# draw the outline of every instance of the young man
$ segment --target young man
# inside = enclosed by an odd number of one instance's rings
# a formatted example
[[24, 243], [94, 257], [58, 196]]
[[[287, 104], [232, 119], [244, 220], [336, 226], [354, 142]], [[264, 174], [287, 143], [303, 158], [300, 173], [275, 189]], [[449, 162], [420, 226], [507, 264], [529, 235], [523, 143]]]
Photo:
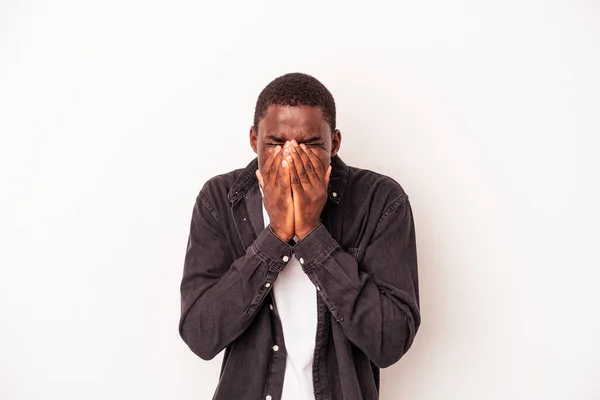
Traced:
[[257, 100], [253, 125], [250, 130], [250, 143], [257, 156], [248, 166], [210, 179], [198, 194], [193, 212], [181, 288], [182, 306], [179, 333], [193, 352], [207, 361], [226, 349], [214, 400], [323, 400], [370, 400], [379, 398], [379, 369], [392, 365], [410, 348], [420, 323], [416, 248], [413, 218], [408, 198], [400, 185], [390, 178], [370, 171], [348, 166], [337, 156], [342, 135], [336, 128], [335, 102], [331, 94], [316, 78], [295, 72], [277, 78], [262, 91]]

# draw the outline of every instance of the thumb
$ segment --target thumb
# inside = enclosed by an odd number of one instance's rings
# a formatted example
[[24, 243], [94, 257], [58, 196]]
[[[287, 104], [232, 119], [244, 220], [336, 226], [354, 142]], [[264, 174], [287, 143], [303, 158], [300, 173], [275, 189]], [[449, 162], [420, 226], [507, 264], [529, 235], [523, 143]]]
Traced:
[[261, 188], [262, 189], [264, 190], [264, 186], [263, 179], [262, 175], [259, 169], [258, 168], [255, 172]]

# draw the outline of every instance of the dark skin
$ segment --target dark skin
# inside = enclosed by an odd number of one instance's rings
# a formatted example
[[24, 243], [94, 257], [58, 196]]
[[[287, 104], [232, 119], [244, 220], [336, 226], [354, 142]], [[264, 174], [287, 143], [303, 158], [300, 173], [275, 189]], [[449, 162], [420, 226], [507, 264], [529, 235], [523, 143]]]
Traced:
[[327, 190], [331, 169], [330, 162], [332, 157], [337, 154], [341, 143], [341, 134], [339, 130], [332, 130], [324, 118], [320, 107], [298, 106], [272, 106], [268, 108], [264, 117], [259, 122], [258, 129], [250, 128], [250, 141], [253, 151], [257, 154], [259, 168], [256, 172], [264, 195], [263, 202], [270, 219], [270, 227], [277, 236], [286, 242], [296, 236], [301, 240], [320, 223], [320, 216], [327, 200]]

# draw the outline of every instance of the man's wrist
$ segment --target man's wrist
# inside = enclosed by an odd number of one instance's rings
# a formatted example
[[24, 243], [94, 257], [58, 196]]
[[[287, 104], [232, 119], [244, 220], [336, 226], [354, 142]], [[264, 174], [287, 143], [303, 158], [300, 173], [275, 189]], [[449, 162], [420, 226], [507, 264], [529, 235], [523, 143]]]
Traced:
[[275, 234], [270, 226], [267, 226], [259, 235], [252, 246], [256, 254], [257, 254], [263, 258], [270, 261], [271, 266], [277, 270], [281, 270], [285, 265], [292, 254], [292, 247], [289, 243], [285, 242]]
[[296, 235], [298, 238], [298, 240], [302, 240], [303, 239], [311, 232], [317, 227], [320, 225], [320, 221], [317, 221], [316, 223], [309, 225], [307, 226], [309, 227], [302, 229], [298, 229], [300, 230], [296, 231]]
[[309, 232], [305, 237], [293, 246], [293, 251], [305, 271], [311, 270], [315, 265], [315, 261], [322, 258], [336, 249], [339, 245], [331, 235], [323, 224], [319, 223], [316, 227]]
[[288, 242], [290, 242], [293, 238], [295, 236], [283, 233], [279, 230], [275, 228], [271, 225], [271, 229], [276, 236], [281, 240], [287, 243]]

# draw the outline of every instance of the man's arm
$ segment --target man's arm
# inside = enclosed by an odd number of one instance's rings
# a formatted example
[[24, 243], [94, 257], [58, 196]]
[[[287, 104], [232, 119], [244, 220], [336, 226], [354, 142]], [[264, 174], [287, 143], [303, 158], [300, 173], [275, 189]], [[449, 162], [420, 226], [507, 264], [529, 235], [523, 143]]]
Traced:
[[397, 199], [392, 201], [378, 218], [376, 228], [359, 266], [354, 257], [343, 250], [318, 219], [325, 202], [331, 166], [326, 171], [315, 151], [293, 141], [286, 145], [285, 157], [294, 163], [291, 169], [296, 233], [301, 240], [294, 247], [294, 252], [308, 276], [312, 280], [336, 321], [340, 323], [348, 339], [358, 347], [379, 367], [387, 367], [398, 361], [411, 345], [420, 323], [416, 245], [412, 213], [407, 196], [399, 189]]
[[404, 194], [390, 204], [380, 218], [370, 243], [365, 249], [360, 266], [354, 257], [343, 250], [321, 223], [294, 247], [295, 256], [302, 261], [303, 268], [315, 285], [335, 320], [340, 323], [348, 339], [364, 352], [377, 367], [384, 368], [397, 362], [411, 346], [420, 323], [416, 246], [413, 218], [408, 198]]
[[181, 316], [179, 328], [180, 335], [194, 353], [206, 360], [211, 359], [243, 333], [248, 328], [257, 310], [270, 290], [279, 272], [285, 265], [284, 256], [292, 257], [291, 247], [276, 236], [269, 226], [262, 232], [243, 257], [236, 259], [232, 258], [229, 243], [220, 226], [220, 216], [202, 191], [198, 196], [194, 206], [181, 286]]

